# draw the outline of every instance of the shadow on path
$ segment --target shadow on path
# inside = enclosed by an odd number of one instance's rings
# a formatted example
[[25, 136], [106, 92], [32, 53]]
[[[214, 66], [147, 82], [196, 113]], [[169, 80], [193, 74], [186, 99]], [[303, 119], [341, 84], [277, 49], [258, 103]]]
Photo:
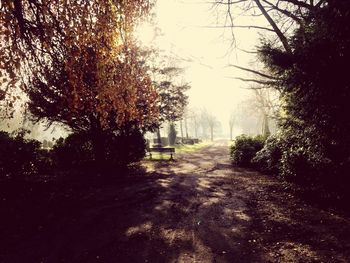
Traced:
[[[195, 153], [180, 155], [175, 162], [150, 162], [153, 166], [142, 176], [137, 176], [126, 183], [112, 182], [81, 189], [74, 199], [64, 199], [47, 202], [48, 207], [39, 206], [33, 211], [38, 211], [41, 217], [23, 229], [17, 229], [18, 233], [5, 230], [6, 224], [0, 228], [6, 232], [0, 239], [1, 244], [0, 262], [54, 262], [323, 262], [350, 262], [350, 223], [348, 219], [309, 206], [283, 190], [283, 185], [278, 181], [251, 171], [231, 167], [228, 157], [228, 148], [225, 143], [219, 142]], [[33, 216], [28, 213], [28, 220]], [[18, 208], [25, 204], [18, 204]]]

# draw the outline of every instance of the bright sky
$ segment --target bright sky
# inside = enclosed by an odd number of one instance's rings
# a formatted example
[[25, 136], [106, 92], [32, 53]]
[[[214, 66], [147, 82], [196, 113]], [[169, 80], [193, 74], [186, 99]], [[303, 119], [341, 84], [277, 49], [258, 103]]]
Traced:
[[[161, 35], [154, 40], [154, 27], [146, 24], [140, 26], [138, 30], [139, 39], [147, 46], [151, 43], [168, 53], [183, 59], [182, 66], [186, 68], [184, 79], [192, 85], [188, 93], [190, 100], [190, 107], [199, 108], [205, 108], [212, 113], [221, 121], [224, 132], [228, 133], [228, 121], [232, 110], [236, 108], [238, 103], [246, 98], [249, 93], [246, 83], [231, 78], [244, 76], [245, 72], [227, 66], [233, 64], [249, 67], [254, 67], [256, 60], [254, 55], [241, 52], [239, 48], [246, 50], [255, 50], [259, 36], [257, 30], [251, 29], [234, 29], [234, 33], [236, 48], [232, 48], [232, 41], [231, 28], [207, 28], [224, 25], [225, 13], [223, 9], [219, 13], [213, 6], [212, 1], [200, 0], [158, 0], [155, 8], [156, 18], [156, 26], [160, 29]], [[239, 25], [255, 25], [258, 21], [251, 21], [252, 17], [248, 16], [242, 16], [235, 19], [234, 24]], [[41, 125], [38, 129], [38, 134], [44, 134], [49, 139], [53, 137], [59, 137], [60, 131], [51, 132], [45, 131]], [[12, 127], [16, 127], [20, 124], [16, 118], [10, 123]]]
[[[190, 98], [190, 107], [196, 107], [200, 108], [205, 107], [215, 115], [222, 123], [224, 129], [228, 131], [228, 120], [232, 109], [236, 107], [237, 103], [246, 97], [249, 91], [245, 90], [248, 84], [238, 80], [232, 79], [232, 77], [244, 76], [245, 73], [231, 67], [227, 67], [228, 64], [234, 64], [248, 67], [254, 64], [256, 60], [254, 55], [245, 53], [236, 48], [230, 48], [232, 44], [232, 38], [231, 29], [227, 28], [206, 28], [206, 26], [218, 26], [224, 24], [225, 13], [219, 13], [214, 9], [212, 4], [196, 0], [159, 0], [155, 9], [157, 26], [160, 28], [162, 35], [155, 40], [155, 45], [182, 58], [192, 61], [182, 63], [186, 67], [185, 80], [191, 84], [191, 89], [188, 93]], [[236, 42], [236, 47], [246, 50], [254, 50], [258, 42], [258, 34], [257, 30], [251, 29], [234, 29], [234, 34]], [[146, 45], [149, 44], [154, 34], [150, 26], [144, 25], [139, 28], [138, 32], [139, 37]], [[236, 19], [234, 24], [243, 25], [253, 24], [250, 17], [246, 16]]]

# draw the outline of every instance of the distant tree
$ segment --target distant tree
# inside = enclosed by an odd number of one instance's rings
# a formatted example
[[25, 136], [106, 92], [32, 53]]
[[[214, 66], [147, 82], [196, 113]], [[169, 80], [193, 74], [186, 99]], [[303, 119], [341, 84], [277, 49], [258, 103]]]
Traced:
[[185, 92], [190, 88], [190, 85], [183, 80], [184, 69], [179, 66], [180, 62], [178, 59], [167, 55], [154, 48], [144, 48], [141, 50], [142, 62], [151, 78], [154, 86], [159, 96], [157, 101], [157, 105], [159, 109], [158, 124], [159, 126], [165, 122], [174, 122], [179, 120], [183, 117], [188, 101], [188, 97]]
[[52, 147], [53, 149], [53, 142], [52, 141], [48, 141], [47, 143], [47, 147], [51, 149]]
[[180, 128], [181, 140], [183, 140], [184, 136], [183, 121], [181, 118], [179, 121]]
[[230, 116], [229, 122], [230, 134], [230, 140], [233, 140], [233, 127], [235, 123], [235, 114], [232, 112]]
[[214, 129], [217, 123], [216, 118], [212, 115], [208, 115], [207, 118], [210, 129], [210, 138], [212, 142], [214, 139]]
[[203, 138], [208, 139], [210, 137], [209, 132], [209, 127], [206, 116], [205, 111], [204, 109], [201, 109], [198, 116], [198, 124], [200, 137]]
[[48, 142], [45, 138], [42, 143], [42, 147], [44, 148], [48, 148]]
[[184, 120], [185, 131], [186, 137], [190, 137], [194, 136], [194, 138], [198, 138], [199, 118], [200, 118], [199, 114], [199, 110], [195, 108], [192, 108], [186, 107], [186, 109], [183, 120]]
[[188, 97], [185, 92], [191, 87], [187, 83], [178, 85], [174, 84], [170, 81], [162, 81], [155, 87], [158, 93], [160, 98], [160, 122], [168, 121], [170, 122], [174, 122], [182, 118], [184, 114], [186, 106], [188, 102]]
[[[170, 126], [174, 126], [170, 129], [175, 129], [175, 122], [181, 120], [185, 112], [185, 109], [188, 103], [188, 97], [185, 92], [190, 88], [189, 84], [179, 80], [183, 72], [183, 69], [175, 65], [177, 62], [165, 57], [162, 57], [160, 62], [156, 63], [153, 60], [153, 64], [151, 68], [153, 84], [159, 96], [157, 103], [159, 110], [160, 115], [157, 123], [158, 127], [157, 134], [159, 144], [160, 142], [160, 128], [163, 123], [168, 122]], [[156, 51], [156, 55], [160, 56], [159, 55]]]
[[188, 107], [186, 107], [184, 111], [183, 117], [183, 121], [185, 130], [185, 136], [187, 140], [190, 136], [189, 135], [189, 124], [192, 112], [190, 111]]
[[254, 101], [251, 106], [261, 115], [261, 134], [266, 137], [270, 135], [271, 132], [270, 127], [270, 122], [277, 119], [279, 114], [280, 108], [279, 96], [280, 94], [276, 91], [275, 91], [270, 88], [258, 87], [253, 88], [254, 97]]
[[190, 121], [190, 127], [192, 127], [193, 133], [195, 138], [198, 138], [198, 130], [199, 126], [198, 122], [199, 116], [198, 110], [195, 108], [191, 108], [189, 109], [188, 110], [188, 118]]
[[208, 128], [209, 128], [210, 136], [210, 140], [213, 141], [214, 139], [214, 130], [218, 125], [218, 121], [214, 115], [210, 113], [205, 109], [203, 109], [201, 113], [201, 115], [202, 121], [206, 123]]
[[259, 112], [253, 106], [255, 102], [255, 100], [253, 100], [253, 97], [249, 97], [249, 98], [242, 101], [241, 101], [233, 111], [235, 116], [235, 125], [236, 129], [240, 129], [242, 134], [251, 135], [257, 135], [261, 133], [261, 127], [259, 123], [261, 116]]
[[271, 132], [270, 126], [277, 123], [281, 109], [280, 96], [279, 92], [263, 86], [253, 86], [250, 96], [246, 99], [241, 102], [239, 107], [234, 112], [237, 126], [241, 126], [244, 133], [249, 134], [248, 130], [253, 134], [261, 134], [267, 137]]

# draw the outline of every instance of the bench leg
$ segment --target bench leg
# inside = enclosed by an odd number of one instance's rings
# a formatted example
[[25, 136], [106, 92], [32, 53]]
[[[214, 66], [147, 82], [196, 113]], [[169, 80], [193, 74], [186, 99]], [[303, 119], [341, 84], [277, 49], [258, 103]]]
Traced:
[[150, 151], [149, 156], [150, 154], [150, 159], [152, 159], [152, 155]]
[[170, 160], [173, 160], [173, 154], [171, 152], [170, 156]]

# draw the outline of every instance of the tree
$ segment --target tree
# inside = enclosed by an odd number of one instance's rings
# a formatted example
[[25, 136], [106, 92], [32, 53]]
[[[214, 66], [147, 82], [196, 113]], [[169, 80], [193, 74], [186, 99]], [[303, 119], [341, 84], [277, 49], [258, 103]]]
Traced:
[[235, 123], [235, 114], [232, 112], [230, 116], [229, 123], [230, 135], [230, 139], [232, 142], [233, 138], [233, 127]]
[[216, 120], [215, 116], [214, 116], [210, 114], [207, 117], [208, 124], [210, 129], [210, 138], [212, 142], [214, 139], [214, 129], [217, 124], [217, 120]]
[[[266, 31], [267, 32], [272, 33], [277, 37], [279, 44], [287, 54], [292, 52], [292, 48], [288, 40], [288, 35], [293, 33], [293, 30], [298, 27], [304, 29], [305, 15], [311, 12], [316, 12], [324, 7], [329, 2], [334, 2], [337, 0], [242, 0], [238, 1], [226, 0], [216, 0], [215, 2], [216, 6], [224, 7], [227, 15], [225, 21], [230, 24], [225, 24], [224, 27], [237, 28], [246, 28]], [[244, 14], [245, 16], [250, 15], [252, 18], [257, 17], [264, 17], [266, 21], [265, 25], [258, 24], [240, 25], [235, 24], [234, 22], [237, 17]]]
[[[158, 127], [157, 132], [158, 144], [161, 144], [160, 131], [160, 127], [164, 122], [168, 122], [171, 127], [168, 129], [175, 129], [175, 122], [181, 120], [185, 112], [185, 109], [188, 103], [188, 97], [185, 92], [191, 87], [188, 83], [183, 82], [183, 80], [179, 81], [179, 78], [183, 72], [183, 69], [175, 65], [175, 61], [169, 58], [163, 57], [160, 62], [156, 63], [155, 64], [155, 60], [152, 60], [153, 64], [151, 67], [153, 83], [159, 96], [157, 103], [159, 110], [160, 115], [157, 124]], [[153, 51], [153, 55], [155, 53], [159, 55], [157, 52]], [[182, 122], [181, 125], [182, 128]]]
[[190, 109], [189, 114], [191, 121], [193, 127], [194, 133], [195, 138], [198, 138], [198, 113], [197, 109]]
[[176, 130], [174, 125], [169, 125], [168, 137], [169, 139], [169, 145], [175, 145], [176, 141]]
[[270, 122], [274, 120], [278, 119], [278, 116], [280, 108], [280, 104], [279, 99], [280, 95], [277, 91], [270, 89], [272, 88], [267, 88], [255, 86], [252, 90], [253, 92], [253, 96], [250, 105], [254, 111], [258, 113], [261, 117], [261, 134], [265, 137], [269, 136], [271, 132], [270, 127]]
[[[32, 81], [32, 77], [38, 75], [45, 75], [46, 68], [65, 59], [64, 66], [70, 72], [69, 81], [76, 88], [71, 91], [73, 96], [79, 97], [78, 91], [83, 77], [77, 65], [90, 56], [87, 47], [94, 48], [99, 59], [104, 62], [99, 64], [100, 87], [108, 90], [112, 83], [108, 83], [109, 79], [103, 72], [110, 66], [111, 60], [118, 55], [121, 46], [128, 36], [137, 19], [147, 13], [151, 6], [150, 2], [145, 0], [131, 1], [103, 1], [99, 0], [89, 1], [63, 1], [49, 0], [44, 2], [36, 0], [20, 0], [16, 1], [6, 0], [1, 2], [1, 22], [2, 26], [1, 35], [1, 60], [2, 82], [8, 84], [2, 86], [2, 98], [14, 99], [11, 90], [19, 86], [26, 92], [26, 85]], [[108, 79], [104, 83], [101, 79]], [[113, 77], [113, 72], [108, 71]], [[9, 108], [13, 104], [8, 104]]]
[[48, 148], [48, 142], [45, 138], [42, 143], [42, 147], [44, 148]]
[[[246, 99], [240, 102], [234, 110], [233, 112], [234, 116], [235, 124], [236, 129], [240, 129], [242, 134], [251, 135], [256, 135], [261, 134], [261, 114], [259, 110], [255, 107], [256, 101], [254, 96], [251, 96]], [[253, 92], [252, 95], [254, 95]]]
[[[137, 19], [148, 11], [150, 7], [149, 1], [126, 1], [122, 3], [118, 1], [92, 1], [58, 2], [53, 0], [45, 1], [26, 1], [3, 1], [1, 7], [3, 11], [1, 18], [3, 29], [1, 36], [5, 41], [1, 46], [1, 69], [5, 70], [5, 77], [8, 83], [5, 89], [7, 95], [19, 83], [25, 93], [30, 94], [31, 98], [42, 99], [44, 103], [48, 103], [45, 92], [53, 94], [57, 97], [69, 95], [66, 99], [65, 105], [59, 105], [74, 113], [84, 111], [92, 104], [98, 120], [102, 126], [107, 126], [111, 116], [105, 112], [112, 111], [119, 113], [115, 121], [121, 125], [129, 116], [132, 120], [137, 118], [142, 119], [143, 112], [137, 112], [136, 91], [131, 90], [140, 83], [129, 83], [125, 85], [124, 77], [134, 70], [136, 66], [132, 51], [131, 30]], [[58, 121], [62, 121], [74, 129], [80, 129], [83, 124], [72, 123], [76, 116], [62, 116], [56, 113]], [[39, 106], [32, 103], [30, 109], [35, 115], [42, 113]], [[147, 78], [140, 76], [135, 81], [143, 81], [142, 85], [146, 84]], [[66, 87], [56, 88], [61, 80]], [[96, 101], [84, 100], [94, 96]], [[90, 90], [93, 85], [94, 91]]]
[[184, 113], [185, 108], [188, 102], [188, 97], [185, 93], [191, 86], [183, 80], [184, 69], [180, 67], [180, 62], [178, 59], [168, 55], [153, 47], [149, 48], [144, 47], [140, 49], [141, 57], [141, 62], [152, 80], [154, 86], [159, 96], [157, 101], [160, 112], [158, 123], [161, 124], [167, 121], [176, 121], [180, 119]]
[[[207, 111], [206, 109], [203, 109], [201, 113], [201, 116], [202, 122], [206, 123], [207, 126], [206, 127], [208, 127], [210, 132], [210, 140], [213, 141], [214, 139], [214, 128], [218, 126], [218, 122], [215, 116]], [[203, 126], [204, 129], [205, 126]]]
[[66, 1], [58, 2], [54, 0], [43, 1], [31, 0], [1, 1], [1, 20], [2, 24], [1, 39], [6, 40], [0, 45], [2, 79], [7, 83], [1, 97], [9, 99], [8, 108], [13, 105], [12, 101], [18, 98], [12, 96], [12, 90], [19, 86], [29, 98], [28, 108], [34, 118], [63, 123], [75, 132], [88, 132], [93, 139], [98, 157], [103, 154], [102, 138], [106, 133], [111, 135], [125, 127], [145, 130], [150, 128], [157, 118], [157, 109], [155, 102], [157, 96], [150, 79], [138, 58], [138, 49], [132, 39], [132, 29], [138, 19], [149, 11], [151, 3], [145, 0], [131, 1]]
[[[319, 184], [345, 194], [348, 188], [350, 181], [347, 175], [350, 168], [349, 157], [350, 142], [348, 134], [350, 130], [349, 108], [350, 86], [346, 68], [350, 55], [350, 26], [350, 3], [346, 1], [319, 1], [315, 7], [305, 9], [301, 22], [287, 40], [290, 51], [270, 40], [265, 40], [259, 48], [260, 59], [273, 78], [270, 86], [282, 92], [283, 110], [281, 117], [281, 142], [280, 171], [283, 176], [305, 184]], [[293, 1], [299, 4], [307, 1]]]
[[[349, 108], [350, 90], [350, 84], [345, 65], [350, 57], [350, 29], [349, 25], [350, 19], [350, 3], [346, 1], [325, 1], [325, 6], [316, 12], [310, 12], [305, 19], [305, 24], [296, 30], [289, 43], [293, 50], [292, 54], [287, 54], [283, 51], [268, 44], [261, 47], [260, 52], [262, 59], [272, 72], [281, 78], [281, 82], [276, 87], [281, 90], [285, 101], [285, 111], [286, 115], [283, 121], [283, 128], [288, 139], [291, 143], [289, 147], [294, 148], [302, 145], [305, 149], [299, 153], [312, 173], [315, 180], [325, 180], [328, 185], [346, 185], [349, 180], [345, 175], [349, 166], [349, 153], [350, 142], [348, 134], [350, 130]], [[287, 167], [286, 172], [300, 177], [300, 173], [293, 171], [293, 167]], [[286, 160], [290, 160], [289, 156], [285, 156]], [[333, 175], [332, 180], [329, 175]]]
[[[129, 123], [133, 123], [138, 128], [146, 130], [151, 127], [157, 118], [157, 110], [156, 101], [157, 95], [153, 87], [150, 79], [138, 62], [138, 57], [137, 50], [124, 47], [120, 54], [120, 57], [110, 62], [111, 71], [105, 71], [106, 77], [111, 82], [108, 90], [99, 86], [105, 79], [100, 79], [97, 68], [100, 63], [106, 63], [97, 59], [95, 47], [86, 47], [90, 55], [86, 59], [78, 60], [76, 65], [79, 69], [82, 76], [79, 86], [76, 89], [70, 80], [71, 68], [67, 71], [64, 66], [65, 60], [54, 63], [51, 67], [47, 67], [44, 76], [34, 76], [32, 82], [28, 84], [27, 94], [30, 100], [28, 104], [30, 112], [38, 119], [46, 119], [52, 122], [58, 122], [66, 125], [75, 132], [91, 131], [93, 133], [97, 134], [105, 130], [115, 130]], [[75, 90], [76, 96], [70, 91]], [[72, 56], [68, 52], [67, 57]]]
[[189, 108], [187, 107], [184, 115], [185, 123], [185, 133], [189, 134], [191, 130], [191, 134], [195, 137], [193, 138], [198, 138], [198, 122], [199, 116], [198, 109], [194, 108]]
[[[227, 0], [216, 0], [214, 3], [217, 8], [224, 12], [225, 19], [223, 19], [225, 25], [218, 25], [217, 28], [230, 28], [232, 32], [233, 42], [232, 46], [235, 46], [234, 33], [234, 28], [242, 28], [253, 29], [264, 32], [263, 40], [269, 41], [275, 46], [286, 52], [284, 53], [291, 55], [293, 48], [288, 40], [293, 35], [294, 31], [298, 28], [305, 30], [304, 26], [307, 21], [307, 14], [312, 13], [316, 13], [323, 9], [328, 3], [332, 3], [339, 0], [241, 0], [237, 1]], [[270, 74], [263, 69], [257, 70], [235, 65], [231, 65], [241, 70], [255, 74], [255, 77], [249, 78], [233, 77], [246, 82], [251, 82], [260, 84], [267, 86], [272, 86], [279, 81], [278, 77]], [[251, 24], [236, 24], [240, 16], [250, 16]], [[254, 49], [253, 51], [239, 49], [248, 53], [258, 53]], [[264, 24], [261, 18], [266, 19]]]
[[[188, 96], [184, 93], [191, 87], [187, 84], [183, 84], [177, 85], [172, 82], [173, 81], [167, 80], [163, 80], [156, 84], [156, 89], [159, 95], [159, 99], [158, 103], [159, 107], [160, 117], [158, 121], [159, 126], [166, 121], [169, 123], [169, 126], [174, 126], [172, 129], [175, 128], [175, 120], [176, 121], [180, 120], [182, 128], [182, 118], [184, 114], [186, 106], [188, 102]], [[158, 127], [157, 137], [158, 135], [158, 141], [160, 141], [160, 132]], [[169, 74], [166, 68], [163, 74]], [[170, 70], [176, 70], [175, 68]]]

